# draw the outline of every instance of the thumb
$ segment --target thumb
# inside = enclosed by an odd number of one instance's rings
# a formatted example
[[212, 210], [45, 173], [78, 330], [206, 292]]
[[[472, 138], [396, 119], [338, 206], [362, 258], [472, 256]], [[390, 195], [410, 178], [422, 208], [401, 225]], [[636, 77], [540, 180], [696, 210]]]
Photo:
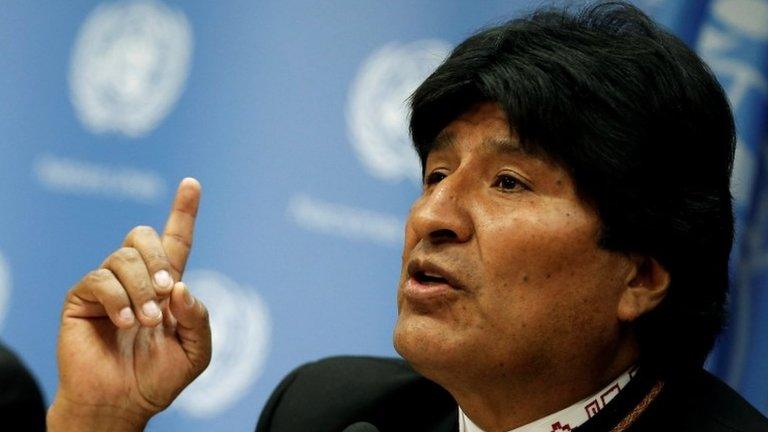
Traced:
[[177, 282], [173, 288], [170, 299], [170, 309], [177, 322], [176, 331], [182, 347], [195, 372], [195, 376], [202, 372], [209, 364], [211, 357], [211, 332], [208, 311], [202, 302], [191, 294], [187, 286], [182, 282]]

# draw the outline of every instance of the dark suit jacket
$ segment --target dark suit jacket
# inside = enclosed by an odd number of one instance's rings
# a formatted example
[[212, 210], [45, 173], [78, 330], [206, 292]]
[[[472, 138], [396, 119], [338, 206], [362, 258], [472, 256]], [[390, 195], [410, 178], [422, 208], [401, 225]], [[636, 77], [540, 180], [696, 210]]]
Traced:
[[[403, 360], [363, 357], [335, 357], [304, 365], [293, 371], [278, 385], [265, 406], [256, 428], [257, 432], [340, 432], [353, 423], [364, 421], [374, 425], [381, 431], [458, 432], [458, 414], [456, 402], [444, 389], [415, 372]], [[696, 370], [687, 375], [666, 380], [658, 395], [625, 431], [630, 432], [690, 431], [695, 432], [768, 432], [768, 421], [729, 387], [703, 370]], [[641, 403], [659, 380], [651, 375], [644, 375], [642, 370], [615, 399], [586, 423], [573, 431], [582, 432], [610, 431]]]
[[33, 432], [38, 431], [45, 431], [45, 419], [46, 411], [42, 395], [37, 384], [31, 374], [18, 358], [5, 346], [0, 345], [0, 416], [3, 420], [2, 430], [13, 430]]

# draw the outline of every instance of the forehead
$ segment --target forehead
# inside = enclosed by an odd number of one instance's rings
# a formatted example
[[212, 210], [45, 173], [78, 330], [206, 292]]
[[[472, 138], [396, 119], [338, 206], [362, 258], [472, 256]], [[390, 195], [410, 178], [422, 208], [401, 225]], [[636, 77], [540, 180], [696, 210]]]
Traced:
[[433, 153], [455, 149], [459, 143], [469, 141], [483, 143], [480, 147], [483, 151], [491, 153], [518, 153], [522, 151], [519, 141], [512, 136], [507, 118], [504, 112], [497, 103], [486, 102], [475, 105], [451, 122], [435, 139], [429, 153]]
[[480, 163], [480, 167], [503, 165], [511, 167], [519, 174], [526, 178], [539, 194], [576, 197], [576, 185], [566, 165], [553, 159], [544, 151], [535, 147], [533, 149], [523, 146], [511, 127], [502, 108], [496, 102], [485, 102], [474, 106], [447, 125], [435, 139], [424, 162], [424, 175], [429, 166], [449, 160], [469, 158]]

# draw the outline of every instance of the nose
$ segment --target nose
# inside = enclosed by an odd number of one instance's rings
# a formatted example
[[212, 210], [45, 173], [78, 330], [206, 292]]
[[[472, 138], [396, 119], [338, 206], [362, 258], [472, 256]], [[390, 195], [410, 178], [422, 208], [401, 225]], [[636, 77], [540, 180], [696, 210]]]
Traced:
[[468, 185], [462, 182], [458, 173], [454, 173], [433, 186], [431, 191], [426, 193], [414, 203], [409, 220], [409, 225], [419, 238], [435, 244], [448, 243], [460, 243], [468, 241], [473, 234], [473, 225], [468, 206]]

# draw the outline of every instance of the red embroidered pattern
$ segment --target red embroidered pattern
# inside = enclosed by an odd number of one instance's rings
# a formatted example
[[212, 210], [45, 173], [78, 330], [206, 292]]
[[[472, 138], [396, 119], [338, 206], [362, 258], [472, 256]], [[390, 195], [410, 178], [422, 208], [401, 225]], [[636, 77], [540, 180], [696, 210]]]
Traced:
[[602, 394], [601, 397], [602, 405], [604, 406], [617, 395], [620, 391], [620, 387], [618, 383], [616, 383]]
[[585, 406], [585, 409], [589, 418], [590, 418], [599, 412], [601, 408], [599, 404], [598, 400], [595, 399]]

